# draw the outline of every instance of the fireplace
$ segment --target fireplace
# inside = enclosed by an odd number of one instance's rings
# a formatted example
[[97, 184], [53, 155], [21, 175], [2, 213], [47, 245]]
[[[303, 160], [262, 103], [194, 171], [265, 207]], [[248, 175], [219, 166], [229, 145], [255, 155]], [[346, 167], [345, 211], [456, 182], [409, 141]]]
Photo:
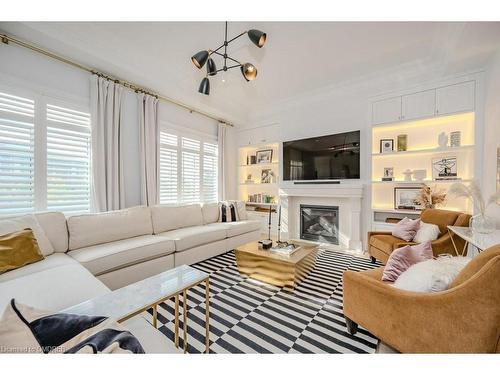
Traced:
[[300, 238], [302, 239], [320, 242], [325, 242], [337, 245], [339, 244], [339, 236], [338, 232], [339, 220], [339, 206], [304, 205], [300, 204]]

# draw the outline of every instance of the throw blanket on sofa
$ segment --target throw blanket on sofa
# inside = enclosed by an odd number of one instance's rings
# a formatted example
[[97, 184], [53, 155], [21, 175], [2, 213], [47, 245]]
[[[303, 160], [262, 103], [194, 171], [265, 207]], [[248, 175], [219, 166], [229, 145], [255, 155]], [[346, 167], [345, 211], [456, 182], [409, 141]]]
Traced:
[[13, 298], [0, 319], [0, 352], [9, 353], [145, 353], [138, 340], [130, 332], [123, 330], [121, 325], [109, 318], [103, 317], [82, 316], [71, 314], [41, 312], [27, 306], [16, 303]]

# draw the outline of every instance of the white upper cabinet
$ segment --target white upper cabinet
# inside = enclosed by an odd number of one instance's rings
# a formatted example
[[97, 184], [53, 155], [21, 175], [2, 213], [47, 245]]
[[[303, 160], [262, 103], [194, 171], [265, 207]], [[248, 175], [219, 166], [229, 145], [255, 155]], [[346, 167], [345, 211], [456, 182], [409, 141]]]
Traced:
[[436, 90], [433, 89], [412, 94], [402, 96], [402, 113], [401, 120], [408, 120], [434, 116], [436, 112]]
[[238, 133], [238, 146], [258, 145], [262, 144], [278, 142], [280, 137], [280, 128], [278, 124], [263, 126], [255, 128], [249, 129], [245, 129], [239, 132]]
[[475, 107], [475, 80], [465, 82], [395, 97], [373, 102], [372, 107], [372, 124], [374, 125], [390, 123], [450, 114], [473, 111]]
[[373, 103], [372, 112], [372, 120], [373, 124], [382, 124], [387, 123], [396, 122], [401, 120], [401, 96], [400, 96], [384, 100]]
[[436, 89], [436, 114], [439, 115], [452, 114], [452, 113], [472, 111], [474, 110], [475, 92], [475, 81], [470, 81], [462, 83], [443, 87]]

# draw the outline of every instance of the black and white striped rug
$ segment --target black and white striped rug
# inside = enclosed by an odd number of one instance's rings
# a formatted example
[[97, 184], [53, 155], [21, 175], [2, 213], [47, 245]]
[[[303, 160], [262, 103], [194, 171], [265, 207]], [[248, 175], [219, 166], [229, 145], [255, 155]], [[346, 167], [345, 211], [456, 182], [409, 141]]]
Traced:
[[[345, 320], [342, 313], [342, 275], [345, 270], [362, 270], [380, 266], [371, 264], [369, 259], [349, 254], [344, 252], [320, 249], [316, 265], [309, 275], [293, 292], [248, 278], [239, 274], [233, 251], [198, 263], [193, 266], [210, 274], [210, 353], [374, 353], [378, 340], [361, 327], [355, 337], [347, 334]], [[205, 351], [205, 322], [204, 285], [188, 291], [188, 353], [200, 353]], [[158, 305], [158, 329], [174, 342], [174, 313], [173, 302]], [[182, 320], [180, 326], [180, 343], [182, 348]]]

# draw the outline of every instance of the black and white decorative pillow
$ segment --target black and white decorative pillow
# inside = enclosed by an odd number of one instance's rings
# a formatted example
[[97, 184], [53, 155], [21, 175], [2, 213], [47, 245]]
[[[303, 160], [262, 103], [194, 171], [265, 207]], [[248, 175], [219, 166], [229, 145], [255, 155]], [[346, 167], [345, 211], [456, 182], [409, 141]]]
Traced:
[[238, 210], [236, 202], [224, 201], [223, 201], [219, 203], [219, 222], [235, 222], [239, 220]]
[[59, 313], [54, 314], [38, 311], [30, 307], [16, 303], [13, 298], [0, 319], [0, 353], [118, 353], [145, 353], [137, 338], [128, 331], [123, 330], [121, 325], [112, 319], [104, 317], [98, 317]]

